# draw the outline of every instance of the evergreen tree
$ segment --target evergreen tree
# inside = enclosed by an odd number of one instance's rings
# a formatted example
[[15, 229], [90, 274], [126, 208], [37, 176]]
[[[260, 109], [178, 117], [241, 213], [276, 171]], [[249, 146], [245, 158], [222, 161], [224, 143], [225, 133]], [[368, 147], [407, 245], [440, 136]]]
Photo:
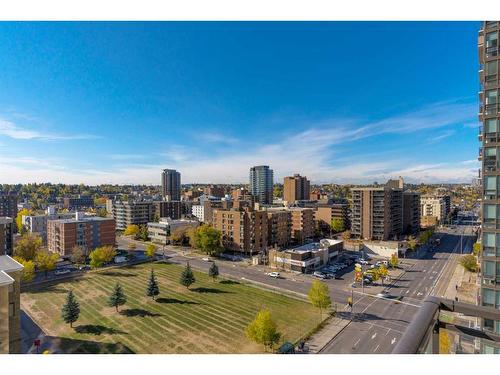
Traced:
[[149, 296], [153, 298], [154, 301], [155, 297], [156, 296], [159, 294], [159, 287], [155, 277], [154, 272], [155, 271], [151, 270], [150, 278], [147, 289], [147, 296]]
[[65, 322], [70, 324], [70, 327], [72, 327], [72, 324], [77, 321], [79, 316], [80, 310], [79, 305], [71, 289], [68, 293], [65, 304], [63, 305], [61, 313], [62, 318]]
[[213, 278], [214, 282], [219, 275], [219, 271], [217, 265], [214, 263], [212, 263], [211, 267], [209, 269], [208, 275]]
[[195, 278], [190, 266], [188, 262], [186, 266], [186, 267], [181, 274], [180, 281], [180, 283], [188, 288], [191, 285], [195, 282]]
[[116, 283], [112, 294], [109, 296], [108, 301], [108, 305], [111, 307], [115, 307], [117, 312], [118, 311], [118, 307], [125, 304], [127, 300], [127, 299], [120, 284]]

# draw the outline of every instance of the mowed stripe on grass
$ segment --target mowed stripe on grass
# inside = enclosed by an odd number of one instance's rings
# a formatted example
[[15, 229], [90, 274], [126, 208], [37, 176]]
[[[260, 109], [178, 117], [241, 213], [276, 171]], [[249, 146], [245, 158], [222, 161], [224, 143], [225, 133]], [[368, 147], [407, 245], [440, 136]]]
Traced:
[[[285, 340], [294, 342], [315, 327], [319, 322], [318, 311], [306, 302], [280, 294], [227, 280], [214, 281], [205, 274], [195, 271], [196, 282], [188, 289], [178, 283], [183, 267], [164, 263], [151, 263], [134, 266], [91, 272], [80, 278], [27, 291], [22, 294], [22, 306], [50, 335], [66, 338], [66, 342], [75, 342], [73, 349], [70, 344], [68, 351], [96, 351], [107, 352], [124, 347], [135, 353], [255, 353], [264, 351], [262, 347], [251, 342], [245, 337], [244, 330], [261, 308], [268, 308]], [[73, 330], [61, 320], [60, 311], [67, 293], [71, 288], [80, 304], [81, 315]], [[118, 313], [107, 305], [107, 299], [116, 282], [120, 282], [127, 297], [127, 302]], [[145, 294], [151, 268], [155, 271], [160, 289], [160, 293], [155, 302]], [[82, 348], [81, 342], [93, 343]], [[103, 345], [118, 342], [121, 346]]]

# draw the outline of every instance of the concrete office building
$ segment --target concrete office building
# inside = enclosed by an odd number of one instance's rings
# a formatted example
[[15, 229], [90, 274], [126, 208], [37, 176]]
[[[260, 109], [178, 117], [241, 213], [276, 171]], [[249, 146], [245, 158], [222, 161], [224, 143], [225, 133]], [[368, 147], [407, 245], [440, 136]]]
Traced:
[[249, 177], [250, 193], [254, 198], [256, 202], [263, 204], [272, 204], [273, 200], [273, 170], [268, 167], [270, 166], [255, 166], [250, 169]]
[[283, 193], [283, 200], [289, 203], [292, 203], [299, 200], [308, 200], [310, 196], [310, 181], [305, 177], [301, 176], [298, 174], [294, 174], [294, 176], [286, 177], [284, 178]]
[[12, 354], [21, 353], [20, 297], [20, 288], [23, 266], [8, 255], [0, 255], [0, 354]]
[[295, 207], [289, 209], [291, 214], [292, 222], [292, 238], [297, 242], [301, 243], [307, 239], [314, 237], [316, 227], [314, 217], [314, 210], [311, 208], [299, 208]]
[[233, 202], [228, 200], [222, 200], [214, 201], [206, 200], [198, 205], [192, 205], [191, 212], [193, 216], [197, 218], [201, 222], [211, 224], [213, 220], [213, 209], [231, 209], [233, 205]]
[[183, 230], [197, 227], [200, 223], [196, 220], [174, 220], [167, 218], [162, 218], [158, 223], [154, 222], [147, 223], [148, 229], [148, 235], [151, 241], [162, 245], [166, 245], [170, 243], [170, 236], [174, 233], [179, 230]]
[[109, 245], [114, 246], [116, 241], [115, 224], [115, 220], [111, 218], [91, 217], [86, 217], [78, 211], [73, 219], [67, 219], [49, 220], [47, 224], [47, 242], [48, 250], [58, 254], [63, 257], [70, 256], [74, 247], [78, 246], [82, 248], [86, 254], [98, 247]]
[[367, 240], [383, 240], [396, 239], [402, 234], [402, 215], [403, 213], [402, 190], [398, 188], [392, 188], [388, 186], [380, 187], [357, 187], [351, 189], [352, 195], [352, 206], [351, 235], [355, 238]]
[[17, 206], [18, 204], [18, 197], [16, 193], [10, 192], [0, 192], [0, 217], [5, 217], [16, 218], [18, 210]]
[[251, 207], [237, 206], [229, 210], [219, 209], [213, 209], [213, 226], [222, 232], [222, 241], [223, 245], [226, 249], [251, 255], [267, 250], [267, 233], [268, 227], [266, 211], [256, 211]]
[[161, 178], [162, 184], [162, 194], [165, 200], [170, 201], [181, 201], [181, 175], [178, 171], [171, 169], [163, 169]]
[[80, 195], [76, 197], [65, 197], [63, 200], [63, 207], [71, 211], [94, 207], [94, 200], [91, 196], [85, 195]]
[[[481, 87], [479, 96], [480, 102], [479, 119], [482, 124], [479, 134], [479, 139], [482, 143], [479, 156], [481, 163], [481, 174], [483, 178], [482, 190], [482, 251], [481, 282], [480, 303], [484, 306], [500, 309], [500, 172], [500, 154], [499, 150], [500, 138], [500, 46], [499, 42], [500, 34], [500, 22], [494, 21], [487, 21], [482, 24], [479, 34], [478, 42], [480, 69], [479, 74]], [[484, 319], [482, 325], [484, 329], [500, 334], [500, 321], [495, 321], [488, 319]], [[500, 346], [495, 347], [490, 343], [482, 343], [482, 351], [488, 353], [500, 353]]]
[[14, 227], [15, 225], [12, 218], [8, 217], [0, 217], [0, 255], [13, 255], [13, 241]]
[[403, 224], [402, 222], [403, 233], [410, 234], [414, 234], [418, 232], [420, 228], [420, 219], [421, 215], [420, 212], [421, 208], [420, 197], [420, 193], [416, 192], [408, 191], [404, 191], [403, 194]]
[[155, 208], [152, 201], [111, 201], [111, 211], [112, 215], [115, 220], [117, 230], [125, 230], [128, 225], [147, 225], [148, 222], [154, 221]]

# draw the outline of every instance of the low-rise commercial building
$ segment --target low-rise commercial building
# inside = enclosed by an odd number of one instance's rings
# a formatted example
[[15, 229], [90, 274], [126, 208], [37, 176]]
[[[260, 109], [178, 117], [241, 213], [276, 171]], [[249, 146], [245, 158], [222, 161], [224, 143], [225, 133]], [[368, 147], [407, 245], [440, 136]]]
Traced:
[[20, 285], [23, 268], [23, 266], [8, 255], [0, 255], [0, 354], [10, 354], [21, 353], [20, 297]]
[[116, 241], [115, 224], [115, 220], [111, 218], [91, 217], [85, 217], [82, 213], [76, 212], [74, 219], [68, 219], [50, 220], [47, 224], [47, 243], [49, 251], [57, 253], [63, 257], [70, 256], [74, 247], [78, 246], [82, 248], [86, 254], [98, 247], [109, 245], [114, 246]]
[[0, 255], [13, 255], [13, 245], [14, 223], [12, 218], [8, 217], [0, 217]]
[[222, 235], [222, 244], [228, 250], [251, 254], [258, 253], [267, 249], [267, 233], [268, 227], [266, 211], [257, 211], [250, 207], [241, 206], [237, 204], [233, 209], [213, 209], [213, 227], [221, 231]]
[[148, 235], [151, 241], [159, 244], [166, 245], [170, 243], [170, 236], [176, 232], [180, 230], [184, 230], [197, 227], [200, 223], [196, 220], [174, 220], [167, 218], [162, 218], [158, 223], [154, 222], [148, 223]]
[[343, 240], [323, 239], [318, 242], [306, 244], [298, 247], [281, 251], [274, 249], [269, 250], [269, 263], [271, 268], [304, 273], [309, 273], [326, 265], [328, 262], [335, 261], [343, 250]]

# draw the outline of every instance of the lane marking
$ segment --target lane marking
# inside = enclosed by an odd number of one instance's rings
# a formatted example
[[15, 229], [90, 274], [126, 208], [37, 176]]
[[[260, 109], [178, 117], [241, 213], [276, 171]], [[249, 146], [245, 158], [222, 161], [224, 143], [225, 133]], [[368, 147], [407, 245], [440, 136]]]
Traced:
[[376, 352], [378, 349], [380, 345], [377, 345], [375, 349], [374, 348], [373, 352]]
[[395, 341], [396, 343], [396, 338], [394, 337], [391, 341], [391, 345], [394, 345]]
[[372, 341], [377, 335], [377, 333], [374, 333], [371, 337]]
[[356, 347], [359, 343], [361, 339], [359, 339], [354, 343], [353, 347]]

